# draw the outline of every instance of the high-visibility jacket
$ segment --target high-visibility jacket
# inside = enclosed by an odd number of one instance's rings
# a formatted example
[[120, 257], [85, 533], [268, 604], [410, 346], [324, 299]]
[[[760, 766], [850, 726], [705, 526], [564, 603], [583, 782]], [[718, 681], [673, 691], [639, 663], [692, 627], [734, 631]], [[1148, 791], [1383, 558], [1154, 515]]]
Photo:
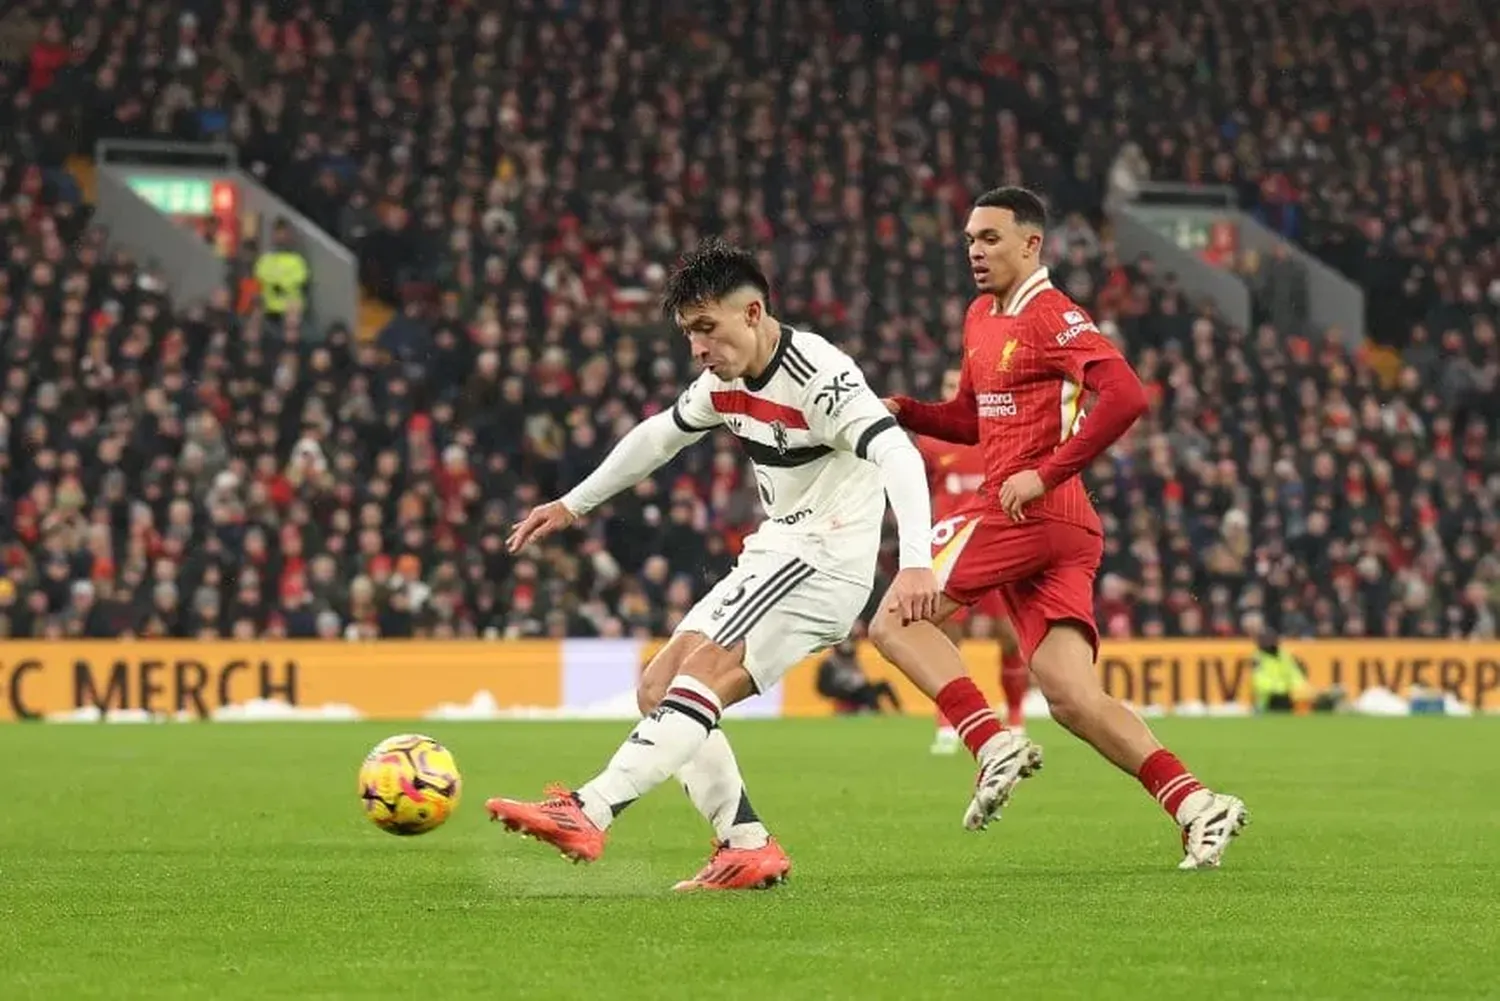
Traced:
[[284, 313], [292, 305], [302, 306], [304, 292], [309, 276], [309, 269], [306, 261], [300, 253], [282, 250], [263, 253], [257, 261], [255, 267], [255, 277], [260, 286], [267, 313], [277, 315]]
[[1272, 696], [1281, 695], [1296, 698], [1306, 690], [1307, 679], [1298, 661], [1288, 653], [1279, 649], [1275, 653], [1257, 652], [1252, 678], [1252, 688], [1257, 709], [1264, 709]]

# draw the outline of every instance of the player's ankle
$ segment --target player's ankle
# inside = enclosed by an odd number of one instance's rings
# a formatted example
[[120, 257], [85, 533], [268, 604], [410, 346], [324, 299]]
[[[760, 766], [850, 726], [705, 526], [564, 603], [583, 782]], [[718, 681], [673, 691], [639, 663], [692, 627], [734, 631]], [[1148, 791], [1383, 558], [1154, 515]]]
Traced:
[[1194, 817], [1203, 811], [1213, 799], [1213, 792], [1206, 788], [1199, 788], [1185, 797], [1178, 806], [1175, 813], [1175, 818], [1179, 825], [1185, 826]]
[[765, 847], [769, 843], [770, 837], [768, 830], [762, 823], [737, 825], [728, 832], [724, 839], [725, 843], [732, 849], [741, 850], [754, 850]]
[[975, 756], [978, 761], [983, 762], [994, 756], [1003, 753], [1008, 750], [1012, 742], [1016, 739], [1014, 733], [1008, 729], [1001, 729], [1000, 731], [986, 740], [976, 751]]

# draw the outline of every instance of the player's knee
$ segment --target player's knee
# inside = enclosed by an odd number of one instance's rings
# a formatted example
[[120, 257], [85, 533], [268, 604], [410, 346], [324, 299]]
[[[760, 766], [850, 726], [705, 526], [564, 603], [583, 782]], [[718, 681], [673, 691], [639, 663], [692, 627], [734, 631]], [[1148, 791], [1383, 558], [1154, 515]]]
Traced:
[[699, 681], [715, 692], [724, 707], [750, 696], [755, 688], [744, 663], [744, 646], [742, 642], [727, 648], [709, 640], [701, 644], [684, 660], [679, 673]]
[[637, 687], [637, 698], [638, 710], [643, 717], [654, 711], [665, 694], [667, 687], [667, 681], [643, 677]]
[[1050, 692], [1046, 686], [1042, 686], [1042, 693], [1047, 701], [1049, 712], [1055, 722], [1074, 733], [1084, 724], [1087, 717], [1086, 700], [1074, 688], [1067, 686], [1055, 686]]
[[1030, 668], [1056, 722], [1075, 732], [1088, 726], [1089, 720], [1104, 711], [1110, 698], [1101, 685], [1093, 668], [1092, 649], [1084, 635], [1068, 625], [1056, 625], [1033, 654]]
[[888, 609], [883, 601], [869, 625], [868, 634], [871, 641], [882, 654], [890, 659], [889, 653], [891, 646], [897, 639], [903, 627], [898, 614]]

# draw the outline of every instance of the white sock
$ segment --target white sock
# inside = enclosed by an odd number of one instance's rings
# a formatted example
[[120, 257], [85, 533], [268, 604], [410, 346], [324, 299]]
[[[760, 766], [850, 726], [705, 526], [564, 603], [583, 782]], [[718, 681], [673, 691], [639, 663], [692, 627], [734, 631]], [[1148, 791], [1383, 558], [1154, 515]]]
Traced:
[[722, 729], [715, 729], [693, 757], [678, 770], [677, 775], [694, 806], [713, 826], [719, 840], [737, 849], [760, 848], [769, 841], [769, 833], [750, 804], [734, 754]]
[[584, 812], [601, 829], [607, 828], [615, 816], [637, 799], [664, 781], [695, 755], [718, 724], [722, 709], [718, 696], [705, 684], [692, 677], [680, 675], [674, 678], [658, 707], [638, 724], [601, 773], [576, 791]]

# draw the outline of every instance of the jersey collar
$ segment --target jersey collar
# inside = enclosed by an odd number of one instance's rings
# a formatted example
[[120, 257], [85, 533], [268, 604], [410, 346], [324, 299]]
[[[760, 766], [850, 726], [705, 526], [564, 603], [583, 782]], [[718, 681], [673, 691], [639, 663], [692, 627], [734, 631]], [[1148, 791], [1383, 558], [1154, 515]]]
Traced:
[[998, 315], [1009, 316], [1016, 316], [1041, 292], [1051, 287], [1049, 269], [1041, 266], [1019, 285], [1013, 292]]
[[779, 324], [779, 340], [771, 358], [762, 372], [757, 376], [753, 377], [748, 375], [743, 378], [747, 388], [753, 391], [760, 391], [769, 383], [781, 365], [783, 358], [791, 343], [793, 331], [787, 324]]

